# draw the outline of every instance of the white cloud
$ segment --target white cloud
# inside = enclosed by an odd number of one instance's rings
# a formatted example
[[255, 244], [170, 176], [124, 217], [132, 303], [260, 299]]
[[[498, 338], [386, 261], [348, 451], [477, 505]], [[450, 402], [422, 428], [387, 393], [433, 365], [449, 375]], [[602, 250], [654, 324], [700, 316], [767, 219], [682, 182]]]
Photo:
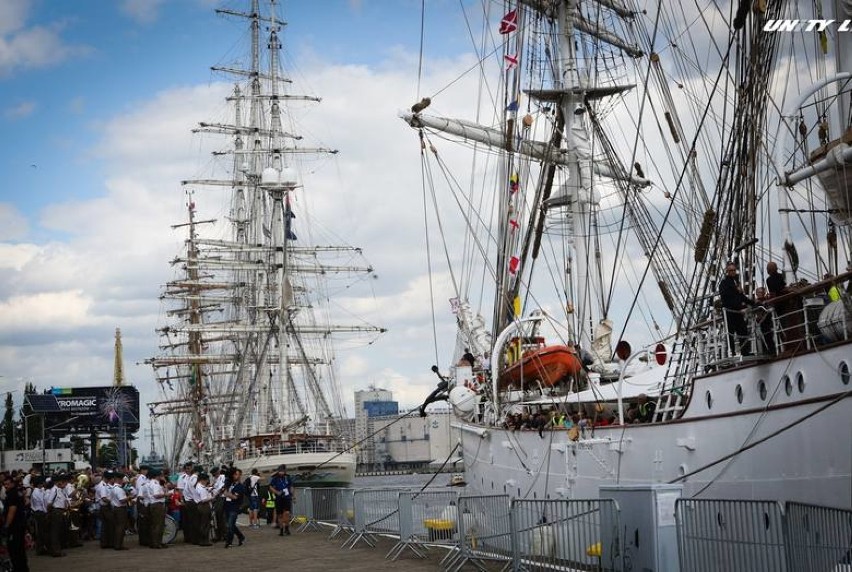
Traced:
[[37, 105], [32, 101], [25, 101], [4, 110], [3, 115], [8, 119], [18, 119], [30, 116], [34, 111]]
[[136, 22], [144, 24], [149, 24], [157, 20], [159, 13], [159, 9], [164, 0], [124, 0], [121, 5], [121, 10]]
[[23, 26], [31, 7], [31, 0], [4, 0], [0, 5], [0, 38], [19, 29]]
[[18, 333], [36, 329], [49, 328], [54, 329], [58, 332], [66, 332], [89, 324], [88, 310], [93, 302], [79, 290], [16, 295], [0, 303], [0, 313], [3, 317], [0, 332], [5, 333]]
[[[23, 215], [12, 205], [7, 203], [0, 203], [0, 240], [18, 240], [22, 238], [26, 235], [28, 228], [27, 222]], [[5, 257], [0, 257], [0, 266], [4, 265]]]

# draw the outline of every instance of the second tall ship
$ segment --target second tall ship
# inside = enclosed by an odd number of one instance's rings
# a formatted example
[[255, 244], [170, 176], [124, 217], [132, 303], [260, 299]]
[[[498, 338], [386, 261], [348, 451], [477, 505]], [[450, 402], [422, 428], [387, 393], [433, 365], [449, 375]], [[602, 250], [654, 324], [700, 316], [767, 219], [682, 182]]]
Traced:
[[[335, 154], [337, 150], [308, 146], [295, 131], [291, 105], [319, 103], [319, 98], [290, 93], [291, 81], [281, 66], [283, 22], [276, 1], [252, 0], [247, 13], [219, 9], [217, 13], [249, 23], [250, 46], [246, 68], [212, 68], [234, 80], [234, 89], [227, 99], [232, 115], [226, 123], [201, 123], [195, 132], [218, 134], [230, 142], [226, 150], [213, 152], [215, 161], [223, 163], [223, 177], [182, 181], [187, 197], [187, 222], [173, 226], [187, 231], [184, 251], [171, 262], [178, 270], [176, 278], [167, 284], [161, 298], [169, 305], [161, 330], [160, 354], [149, 360], [163, 393], [163, 399], [149, 405], [153, 416], [168, 415], [174, 422], [166, 458], [172, 467], [188, 457], [204, 463], [232, 463], [246, 473], [256, 468], [264, 477], [284, 463], [299, 485], [338, 486], [351, 483], [357, 462], [346, 427], [342, 399], [335, 372], [334, 339], [341, 334], [373, 338], [384, 330], [365, 322], [343, 325], [333, 324], [333, 309], [329, 307], [331, 284], [346, 288], [373, 275], [359, 248], [320, 243], [306, 208], [309, 196], [299, 169], [313, 158]], [[227, 221], [201, 220], [194, 191], [209, 188], [227, 189]]]

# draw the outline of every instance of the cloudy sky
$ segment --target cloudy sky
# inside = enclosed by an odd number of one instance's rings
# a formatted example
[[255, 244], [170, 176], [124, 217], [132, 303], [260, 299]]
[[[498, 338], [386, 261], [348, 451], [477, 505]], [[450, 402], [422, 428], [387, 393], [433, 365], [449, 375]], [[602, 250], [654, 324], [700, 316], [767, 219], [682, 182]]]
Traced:
[[[0, 170], [0, 391], [19, 390], [30, 380], [41, 390], [53, 386], [108, 385], [112, 383], [114, 331], [121, 328], [127, 381], [139, 387], [144, 402], [157, 397], [151, 369], [140, 362], [156, 353], [161, 286], [174, 274], [168, 263], [179, 251], [182, 237], [169, 227], [186, 217], [180, 180], [209, 175], [211, 141], [189, 132], [199, 121], [226, 120], [223, 97], [232, 89], [226, 79], [209, 71], [212, 65], [231, 65], [247, 37], [242, 23], [214, 14], [213, 7], [240, 8], [241, 2], [202, 0], [1, 0], [0, 13]], [[353, 391], [372, 384], [392, 390], [403, 406], [415, 406], [433, 389], [436, 380], [429, 370], [435, 359], [423, 243], [419, 151], [416, 135], [396, 115], [417, 100], [420, 0], [285, 1], [285, 54], [300, 92], [323, 97], [323, 103], [305, 116], [301, 127], [318, 143], [341, 151], [333, 160], [316, 163], [314, 177], [336, 191], [313, 200], [314, 217], [350, 245], [362, 247], [377, 275], [356, 313], [390, 331], [370, 346], [346, 346], [339, 355], [344, 396], [351, 404]], [[427, 47], [435, 66], [424, 68], [421, 86], [442, 85], [472, 62], [464, 40], [456, 42], [450, 33], [462, 20], [447, 25], [447, 39]], [[448, 2], [430, 2], [430, 9], [439, 10]], [[202, 211], [201, 216], [222, 216], [222, 211]]]

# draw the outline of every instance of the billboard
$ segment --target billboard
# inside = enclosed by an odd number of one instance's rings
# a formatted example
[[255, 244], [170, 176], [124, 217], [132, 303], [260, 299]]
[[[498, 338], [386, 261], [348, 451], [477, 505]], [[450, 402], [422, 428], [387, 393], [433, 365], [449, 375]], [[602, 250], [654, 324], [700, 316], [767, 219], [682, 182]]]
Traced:
[[139, 431], [140, 403], [138, 390], [132, 386], [102, 386], [94, 387], [52, 388], [43, 394], [29, 394], [25, 397], [32, 407], [34, 413], [44, 416], [46, 429], [55, 434], [103, 432], [113, 432], [122, 427], [129, 433]]

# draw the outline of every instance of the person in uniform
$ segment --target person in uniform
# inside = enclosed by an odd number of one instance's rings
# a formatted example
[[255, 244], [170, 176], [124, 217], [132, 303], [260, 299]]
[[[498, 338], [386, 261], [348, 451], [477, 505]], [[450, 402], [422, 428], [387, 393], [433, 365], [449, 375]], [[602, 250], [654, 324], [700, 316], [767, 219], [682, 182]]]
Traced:
[[212, 546], [210, 539], [211, 514], [212, 510], [212, 495], [208, 487], [209, 481], [209, 476], [205, 473], [200, 473], [198, 476], [194, 494], [195, 502], [195, 516], [196, 526], [195, 531], [196, 544], [199, 546]]
[[275, 508], [279, 530], [279, 536], [290, 535], [289, 526], [293, 500], [294, 502], [292, 480], [286, 472], [286, 465], [280, 465], [275, 475], [271, 478], [269, 487], [275, 496]]
[[223, 494], [225, 490], [226, 476], [225, 472], [219, 467], [214, 467], [211, 471], [214, 481], [212, 486], [211, 493], [213, 498], [212, 509], [215, 516], [215, 520], [216, 528], [214, 532], [214, 543], [224, 539], [227, 529], [224, 510], [225, 504], [225, 498]]
[[49, 554], [54, 557], [61, 557], [66, 555], [61, 549], [62, 541], [64, 534], [64, 528], [66, 520], [66, 514], [69, 508], [69, 501], [65, 492], [65, 485], [67, 482], [67, 475], [60, 474], [55, 477], [54, 485], [48, 489], [45, 494], [46, 505], [48, 510], [49, 550]]
[[5, 495], [4, 503], [5, 509], [3, 520], [3, 530], [6, 540], [6, 545], [13, 572], [29, 572], [25, 541], [27, 516], [23, 488], [11, 476], [7, 476], [3, 483]]
[[184, 493], [184, 516], [183, 520], [184, 536], [184, 542], [192, 544], [197, 544], [198, 540], [198, 529], [199, 523], [197, 509], [196, 493], [199, 473], [204, 467], [199, 466], [191, 466], [185, 484]]
[[128, 496], [123, 486], [124, 475], [119, 473], [113, 473], [114, 483], [110, 492], [110, 496], [112, 519], [112, 548], [116, 550], [128, 550], [124, 543], [127, 528], [128, 516]]
[[239, 529], [237, 525], [237, 518], [247, 491], [244, 485], [241, 481], [242, 473], [239, 469], [233, 468], [230, 472], [225, 486], [225, 490], [223, 494], [224, 500], [224, 511], [227, 527], [225, 548], [232, 546], [235, 534], [239, 541], [239, 546], [243, 545], [245, 541], [245, 536]]
[[146, 465], [140, 465], [138, 474], [135, 479], [133, 488], [136, 499], [135, 505], [136, 509], [136, 528], [138, 535], [138, 541], [140, 546], [148, 546], [150, 543], [149, 533], [150, 525], [148, 518], [148, 500], [146, 496], [146, 484], [148, 480], [149, 467]]
[[45, 503], [45, 479], [40, 474], [32, 478], [31, 483], [33, 486], [30, 499], [30, 504], [33, 516], [35, 527], [35, 538], [36, 554], [45, 556], [48, 552], [48, 542], [49, 536], [47, 524], [47, 507]]
[[148, 501], [149, 537], [149, 547], [153, 549], [160, 549], [168, 547], [162, 543], [166, 511], [165, 506], [166, 498], [167, 494], [164, 485], [164, 476], [159, 471], [151, 471], [147, 481], [145, 494]]
[[99, 513], [101, 525], [100, 540], [100, 547], [103, 549], [112, 548], [113, 544], [112, 538], [114, 525], [113, 518], [111, 500], [112, 488], [114, 485], [114, 474], [110, 471], [104, 471], [102, 480], [95, 489], [95, 499], [99, 506]]

